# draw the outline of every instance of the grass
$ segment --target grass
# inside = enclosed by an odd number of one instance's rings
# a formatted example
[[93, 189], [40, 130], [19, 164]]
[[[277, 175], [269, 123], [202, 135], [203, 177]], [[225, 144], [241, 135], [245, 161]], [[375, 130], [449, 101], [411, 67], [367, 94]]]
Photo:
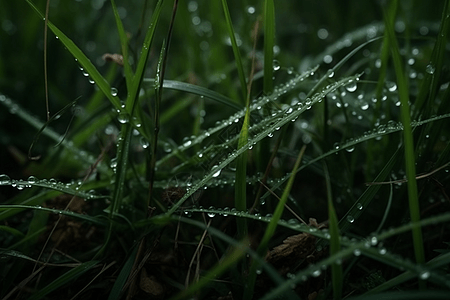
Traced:
[[[253, 3], [221, 0], [205, 5], [195, 1], [73, 2], [62, 8], [55, 2], [25, 0], [5, 4], [15, 13], [3, 16], [1, 39], [11, 47], [2, 47], [0, 55], [11, 59], [0, 61], [1, 148], [0, 181], [0, 297], [23, 299], [149, 299], [312, 299], [447, 299], [450, 287], [448, 230], [450, 225], [448, 120], [450, 116], [448, 64], [447, 53], [450, 1], [438, 1], [432, 8], [417, 0], [412, 7], [399, 0], [384, 6], [375, 1], [337, 6], [334, 1], [325, 1], [326, 11], [306, 2], [297, 5], [266, 0]], [[123, 55], [120, 61], [106, 62], [100, 58], [106, 53]], [[43, 40], [47, 45], [44, 61]]]

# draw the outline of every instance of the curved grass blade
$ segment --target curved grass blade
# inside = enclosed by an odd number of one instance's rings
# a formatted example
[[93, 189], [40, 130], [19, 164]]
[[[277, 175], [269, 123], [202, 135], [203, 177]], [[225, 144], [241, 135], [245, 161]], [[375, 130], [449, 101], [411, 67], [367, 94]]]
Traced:
[[191, 285], [186, 289], [181, 292], [177, 295], [170, 299], [175, 300], [188, 299], [188, 297], [198, 292], [211, 281], [217, 278], [222, 274], [228, 269], [236, 265], [237, 262], [243, 258], [246, 252], [246, 248], [244, 245], [248, 245], [248, 241], [244, 240], [241, 244], [237, 246], [231, 251], [227, 254], [220, 261], [216, 266], [212, 268], [198, 281], [194, 284]]
[[135, 74], [128, 95], [126, 102], [126, 110], [131, 116], [138, 98], [140, 88], [144, 75], [145, 68], [147, 64], [151, 46], [161, 12], [163, 0], [158, 0], [150, 21], [150, 24], [146, 34], [142, 48], [140, 53], [140, 57], [137, 66]]
[[83, 263], [77, 267], [67, 272], [51, 283], [45, 287], [41, 289], [30, 297], [29, 300], [36, 300], [41, 299], [53, 291], [75, 280], [82, 275], [99, 263], [99, 261], [92, 261]]
[[[120, 102], [117, 98], [112, 96], [111, 92], [111, 88], [109, 84], [92, 63], [80, 49], [76, 46], [74, 42], [55, 26], [52, 22], [48, 21], [48, 26], [52, 31], [64, 45], [72, 55], [76, 58], [78, 62], [95, 82], [99, 88], [110, 101], [116, 109], [120, 109]], [[34, 4], [31, 0], [25, 0], [42, 19], [44, 19], [44, 16]]]
[[[217, 102], [228, 106], [236, 110], [240, 110], [244, 107], [231, 99], [221, 94], [207, 88], [183, 82], [171, 80], [163, 80], [163, 88], [166, 89], [181, 91], [201, 96], [208, 98]], [[144, 83], [155, 84], [155, 79], [151, 78], [144, 78]]]
[[246, 103], [245, 102], [247, 98], [247, 86], [246, 79], [242, 63], [240, 52], [236, 40], [232, 22], [227, 3], [227, 0], [222, 0], [222, 4], [224, 12], [225, 18], [226, 23], [232, 47], [238, 73], [239, 78], [240, 80], [242, 96], [242, 102]]
[[122, 22], [114, 0], [111, 0], [112, 7], [114, 14], [119, 35], [120, 40], [123, 59], [123, 63], [126, 83], [127, 89], [129, 91], [131, 87], [132, 81], [134, 77], [134, 75], [129, 62], [128, 55], [128, 39]]
[[[263, 237], [258, 247], [257, 251], [258, 255], [263, 256], [267, 252], [268, 243], [273, 236], [279, 220], [280, 220], [286, 203], [290, 193], [292, 187], [294, 182], [296, 172], [299, 166], [304, 153], [307, 146], [303, 146], [298, 156], [293, 168], [291, 175], [287, 184], [284, 190], [281, 198], [274, 212], [270, 222], [267, 227]], [[260, 263], [256, 261], [253, 261], [250, 268], [249, 276], [247, 285], [244, 294], [243, 299], [251, 299], [254, 291], [254, 287], [256, 280], [257, 271], [260, 267]]]
[[116, 279], [109, 295], [108, 300], [117, 300], [121, 298], [123, 288], [129, 276], [133, 266], [136, 256], [138, 248], [139, 247], [135, 247], [135, 248], [125, 263]]

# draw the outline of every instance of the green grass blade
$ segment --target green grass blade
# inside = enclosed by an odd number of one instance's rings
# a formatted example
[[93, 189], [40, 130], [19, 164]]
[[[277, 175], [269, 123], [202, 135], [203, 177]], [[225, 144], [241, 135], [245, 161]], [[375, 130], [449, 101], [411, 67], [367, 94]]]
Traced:
[[[329, 223], [330, 241], [330, 256], [336, 255], [341, 249], [340, 242], [340, 235], [339, 231], [338, 220], [334, 207], [332, 198], [331, 185], [331, 181], [326, 163], [324, 161], [325, 181], [326, 179], [328, 210]], [[333, 292], [333, 299], [338, 300], [342, 298], [343, 279], [342, 262], [338, 260], [331, 265], [332, 282]]]
[[[237, 103], [230, 98], [223, 95], [207, 88], [183, 82], [171, 80], [164, 80], [163, 84], [163, 88], [166, 89], [181, 91], [201, 96], [208, 98], [217, 102], [228, 106], [236, 110], [239, 110], [243, 108], [243, 106]], [[144, 78], [144, 83], [148, 83], [152, 85], [155, 83], [155, 80], [151, 78]]]
[[[307, 146], [303, 146], [298, 156], [293, 168], [291, 175], [287, 184], [284, 190], [281, 198], [274, 212], [270, 222], [267, 227], [262, 239], [258, 247], [257, 252], [259, 255], [263, 256], [267, 250], [269, 241], [272, 238], [278, 223], [281, 218], [284, 209], [292, 187], [294, 182], [296, 172], [299, 166], [305, 150]], [[245, 289], [243, 299], [251, 299], [253, 294], [255, 282], [256, 282], [257, 270], [261, 267], [259, 262], [253, 261], [250, 268], [249, 276], [247, 285]]]
[[[386, 17], [386, 32], [389, 38], [389, 43], [391, 47], [392, 58], [394, 63], [394, 67], [397, 79], [398, 93], [401, 104], [401, 119], [403, 126], [403, 133], [405, 157], [406, 176], [407, 180], [409, 205], [410, 215], [412, 222], [420, 222], [420, 209], [418, 195], [415, 165], [414, 142], [412, 133], [409, 100], [409, 94], [408, 83], [404, 73], [399, 48], [395, 35], [391, 18]], [[423, 244], [422, 233], [420, 226], [413, 229], [413, 242], [416, 262], [422, 265], [425, 261], [424, 248]]]
[[125, 284], [127, 280], [128, 279], [134, 263], [138, 249], [138, 247], [135, 247], [131, 254], [122, 268], [119, 274], [116, 279], [109, 295], [108, 300], [119, 300], [122, 295], [122, 291]]
[[[240, 211], [246, 211], [247, 209], [246, 187], [247, 183], [246, 181], [247, 167], [247, 151], [245, 151], [237, 158], [236, 165], [235, 202], [235, 208]], [[240, 132], [238, 144], [238, 149], [245, 146], [248, 142], [248, 132], [250, 120], [250, 112], [248, 104], [247, 109], [243, 124]], [[247, 236], [248, 232], [246, 220], [242, 218], [238, 218], [237, 223], [238, 235], [239, 239], [243, 239]]]
[[[120, 109], [120, 100], [116, 97], [112, 96], [111, 92], [111, 88], [109, 84], [92, 63], [86, 56], [73, 42], [70, 38], [69, 38], [52, 23], [53, 22], [48, 21], [48, 26], [52, 31], [64, 45], [72, 55], [76, 58], [78, 62], [95, 82], [99, 88], [110, 101], [116, 109]], [[44, 16], [34, 4], [29, 0], [25, 0], [43, 20]]]
[[53, 291], [63, 286], [72, 282], [98, 264], [98, 261], [91, 261], [89, 262], [83, 263], [79, 266], [70, 270], [51, 283], [45, 287], [41, 289], [30, 297], [29, 300], [34, 300], [43, 299], [47, 295]]
[[275, 15], [274, 0], [265, 0], [264, 5], [264, 79], [263, 92], [267, 95], [273, 92], [273, 88], [273, 53], [273, 49], [275, 42]]
[[144, 76], [145, 67], [146, 68], [151, 46], [161, 12], [163, 0], [158, 0], [150, 21], [150, 24], [145, 37], [143, 45], [141, 49], [140, 56], [134, 78], [133, 77], [133, 82], [128, 94], [126, 106], [127, 111], [131, 116], [139, 94], [139, 90]]
[[121, 19], [114, 0], [111, 0], [111, 2], [118, 31], [121, 44], [121, 47], [123, 59], [123, 64], [126, 82], [126, 85], [129, 92], [130, 87], [131, 89], [131, 84], [134, 77], [134, 75], [129, 62], [128, 51], [128, 39]]
[[217, 278], [222, 274], [228, 269], [236, 265], [237, 262], [243, 258], [246, 252], [246, 247], [244, 246], [248, 244], [248, 241], [244, 240], [241, 245], [237, 246], [229, 253], [225, 255], [216, 266], [211, 269], [196, 283], [191, 285], [186, 289], [170, 299], [175, 300], [188, 299], [192, 295], [198, 292], [209, 283]]
[[227, 3], [227, 0], [222, 0], [222, 4], [225, 16], [225, 19], [233, 51], [239, 78], [240, 80], [242, 96], [242, 102], [244, 103], [247, 98], [247, 88], [246, 77], [244, 71], [241, 57], [239, 49], [236, 40], [232, 22]]

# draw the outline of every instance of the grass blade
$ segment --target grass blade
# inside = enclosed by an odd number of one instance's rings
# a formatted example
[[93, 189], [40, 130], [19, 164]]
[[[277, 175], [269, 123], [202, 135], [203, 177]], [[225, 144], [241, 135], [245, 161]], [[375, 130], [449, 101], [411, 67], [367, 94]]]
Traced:
[[[80, 49], [76, 46], [74, 42], [55, 26], [52, 22], [48, 21], [48, 26], [52, 31], [64, 45], [72, 55], [76, 58], [78, 62], [95, 82], [99, 88], [110, 101], [116, 109], [120, 109], [120, 101], [116, 97], [112, 96], [111, 92], [111, 88], [109, 84], [92, 63]], [[44, 16], [34, 4], [29, 0], [25, 0], [43, 20]]]
[[[270, 222], [267, 227], [263, 237], [258, 247], [257, 252], [262, 257], [267, 250], [268, 244], [274, 233], [278, 223], [281, 217], [292, 187], [294, 182], [296, 172], [299, 166], [305, 150], [307, 146], [303, 146], [298, 156], [292, 171], [291, 175], [287, 184], [284, 190], [281, 198], [274, 212]], [[260, 267], [260, 263], [254, 260], [251, 265], [247, 285], [245, 289], [243, 299], [251, 299], [254, 290], [254, 286], [256, 279], [257, 271]]]
[[[412, 222], [420, 222], [420, 209], [418, 195], [416, 176], [415, 163], [414, 144], [411, 126], [411, 121], [409, 103], [409, 97], [408, 84], [403, 69], [398, 44], [395, 35], [391, 18], [386, 17], [386, 33], [389, 38], [389, 43], [391, 47], [392, 58], [394, 63], [394, 67], [397, 79], [398, 93], [401, 104], [401, 119], [403, 126], [403, 133], [405, 157], [406, 176], [407, 180], [409, 205], [410, 215]], [[415, 227], [412, 232], [413, 236], [413, 242], [416, 262], [422, 265], [425, 261], [424, 248], [423, 244], [421, 227]], [[397, 6], [397, 1], [395, 1], [393, 7]]]
[[227, 0], [222, 0], [222, 4], [225, 16], [225, 19], [232, 47], [238, 73], [240, 81], [242, 94], [242, 102], [246, 101], [247, 97], [247, 88], [246, 79], [242, 63], [240, 52], [236, 40], [232, 22], [227, 3]]
[[264, 5], [264, 79], [263, 92], [267, 95], [273, 92], [273, 88], [273, 49], [275, 41], [275, 15], [274, 0], [265, 0]]

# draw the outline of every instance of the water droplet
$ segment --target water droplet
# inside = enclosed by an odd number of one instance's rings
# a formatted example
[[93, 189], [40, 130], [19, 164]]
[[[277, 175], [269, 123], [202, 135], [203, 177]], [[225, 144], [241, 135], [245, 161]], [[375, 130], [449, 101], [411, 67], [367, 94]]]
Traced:
[[110, 166], [113, 170], [114, 169], [117, 167], [117, 158], [113, 158], [113, 160], [112, 158], [110, 162]]
[[247, 9], [247, 13], [250, 14], [254, 14], [256, 10], [255, 11], [255, 7], [251, 6], [248, 6]]
[[431, 274], [430, 273], [429, 271], [424, 271], [419, 274], [420, 279], [425, 280], [429, 278]]
[[365, 102], [361, 105], [361, 109], [363, 110], [367, 110], [369, 108], [369, 104]]
[[0, 184], [3, 185], [10, 184], [11, 182], [11, 181], [10, 177], [4, 174], [3, 174], [1, 175], [0, 176]]
[[118, 121], [122, 124], [128, 123], [129, 121], [129, 115], [125, 112], [120, 112], [118, 116]]
[[28, 179], [28, 183], [33, 184], [37, 182], [37, 178], [34, 176], [29, 176]]
[[168, 143], [164, 143], [163, 148], [163, 149], [166, 153], [170, 153], [172, 150], [172, 148], [170, 144]]
[[321, 274], [321, 270], [319, 269], [317, 269], [313, 271], [312, 274], [313, 277], [319, 277]]
[[356, 248], [353, 252], [354, 255], [356, 256], [360, 256], [361, 254], [361, 250], [357, 249]]
[[363, 205], [361, 203], [357, 203], [356, 206], [358, 210], [362, 210], [363, 209]]
[[351, 147], [347, 147], [345, 150], [350, 153], [354, 151], [355, 147], [353, 146]]
[[345, 86], [346, 90], [349, 92], [355, 92], [357, 89], [357, 85], [356, 81], [351, 81], [350, 83]]
[[118, 92], [117, 88], [113, 87], [111, 87], [111, 95], [114, 97], [116, 97], [118, 93]]
[[280, 65], [278, 61], [277, 60], [273, 60], [273, 69], [274, 71], [278, 71], [280, 69]]
[[396, 83], [388, 81], [387, 83], [386, 81], [386, 86], [390, 92], [393, 92], [397, 90], [397, 86]]
[[[221, 171], [221, 169], [217, 170], [212, 176], [213, 177], [218, 177], [220, 175]], [[218, 166], [216, 165], [212, 167], [212, 170], [216, 169]]]
[[373, 236], [372, 238], [371, 236], [370, 242], [372, 246], [373, 246], [377, 245], [378, 241], [377, 237]]
[[354, 221], [354, 217], [350, 215], [348, 215], [347, 218], [346, 218], [349, 223], [353, 223]]
[[435, 71], [435, 67], [431, 64], [429, 64], [427, 65], [425, 70], [428, 74], [433, 75]]
[[142, 147], [142, 148], [146, 149], [148, 148], [150, 144], [148, 140], [146, 138], [142, 137], [140, 139], [140, 143]]
[[335, 74], [334, 71], [330, 70], [328, 72], [328, 77], [330, 78], [334, 77]]

